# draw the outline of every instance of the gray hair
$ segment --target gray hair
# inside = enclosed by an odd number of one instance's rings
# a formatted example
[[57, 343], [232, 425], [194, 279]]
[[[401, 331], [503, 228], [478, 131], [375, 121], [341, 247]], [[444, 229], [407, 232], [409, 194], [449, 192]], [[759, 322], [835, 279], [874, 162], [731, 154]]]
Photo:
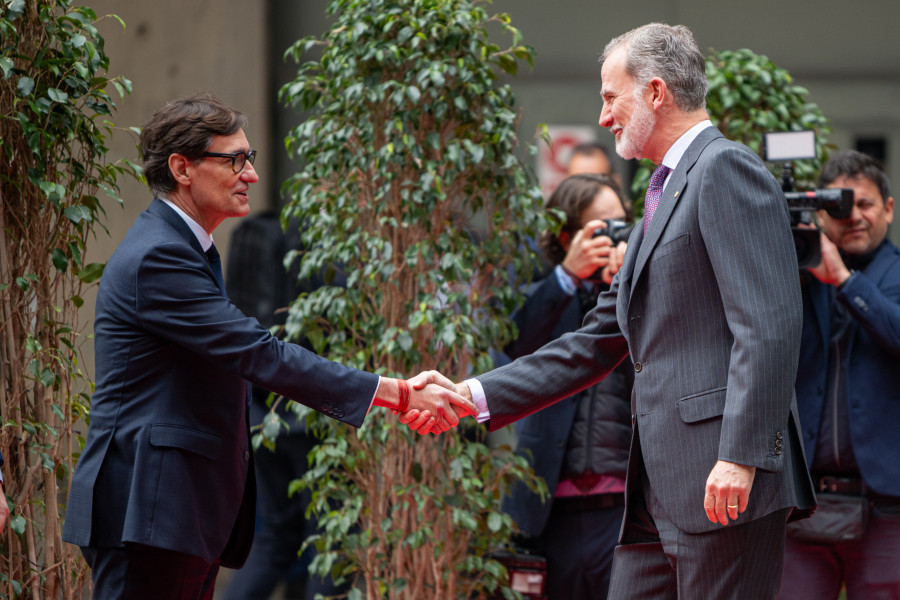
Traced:
[[600, 58], [601, 65], [616, 49], [624, 48], [626, 55], [625, 72], [634, 79], [636, 93], [641, 90], [655, 77], [661, 78], [672, 92], [677, 106], [686, 113], [705, 108], [705, 100], [708, 88], [708, 82], [705, 71], [705, 60], [690, 30], [683, 25], [671, 26], [660, 23], [652, 23], [635, 29], [615, 38], [608, 43]]

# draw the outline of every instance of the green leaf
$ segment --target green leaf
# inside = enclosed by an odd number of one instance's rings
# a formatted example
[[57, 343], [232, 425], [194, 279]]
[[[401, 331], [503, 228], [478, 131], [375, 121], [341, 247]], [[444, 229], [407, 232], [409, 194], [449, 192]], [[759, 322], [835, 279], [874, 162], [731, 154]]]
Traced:
[[8, 77], [10, 70], [14, 67], [14, 63], [12, 59], [8, 57], [4, 56], [0, 58], [0, 69], [3, 73], [4, 79]]
[[488, 527], [491, 531], [496, 532], [500, 531], [503, 525], [503, 520], [502, 516], [498, 513], [495, 512], [488, 515], [487, 523]]
[[25, 533], [26, 525], [26, 521], [24, 517], [20, 515], [15, 515], [9, 519], [9, 527], [16, 535], [21, 536]]
[[101, 277], [105, 266], [103, 263], [90, 263], [80, 270], [77, 275], [78, 279], [87, 284], [92, 283]]
[[68, 265], [68, 259], [63, 251], [58, 248], [54, 248], [51, 254], [54, 266], [58, 271], [63, 273], [67, 271]]
[[408, 351], [412, 348], [413, 344], [413, 340], [412, 336], [409, 331], [403, 330], [399, 332], [397, 337], [397, 341], [403, 351]]
[[24, 12], [25, 6], [25, 0], [9, 0], [7, 3], [7, 10], [9, 14], [8, 18], [12, 19], [17, 18]]
[[25, 97], [29, 96], [32, 92], [34, 88], [35, 84], [34, 80], [30, 77], [26, 76], [19, 77], [17, 84], [17, 92], [20, 97]]
[[65, 208], [64, 212], [67, 218], [73, 223], [79, 223], [83, 221], [92, 221], [93, 217], [91, 211], [86, 206], [80, 205], [73, 205]]
[[262, 432], [263, 436], [269, 440], [276, 440], [282, 428], [282, 420], [278, 413], [272, 412], [268, 412], [264, 418]]

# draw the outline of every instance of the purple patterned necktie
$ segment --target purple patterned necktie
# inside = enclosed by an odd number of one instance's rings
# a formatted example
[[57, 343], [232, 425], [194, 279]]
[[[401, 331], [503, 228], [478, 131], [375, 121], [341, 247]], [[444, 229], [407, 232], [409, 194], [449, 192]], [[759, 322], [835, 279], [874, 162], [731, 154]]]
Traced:
[[645, 197], [644, 210], [644, 223], [643, 227], [645, 237], [648, 230], [650, 222], [659, 203], [663, 189], [663, 185], [668, 174], [672, 170], [661, 163], [652, 174], [647, 192]]

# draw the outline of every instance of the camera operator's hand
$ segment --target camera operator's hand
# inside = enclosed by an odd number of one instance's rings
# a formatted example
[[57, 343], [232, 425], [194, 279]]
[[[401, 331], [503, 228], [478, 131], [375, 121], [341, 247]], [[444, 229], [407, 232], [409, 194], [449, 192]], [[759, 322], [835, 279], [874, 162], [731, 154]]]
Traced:
[[824, 233], [820, 233], [821, 261], [816, 267], [812, 267], [808, 269], [821, 282], [835, 286], [839, 286], [850, 277], [850, 271], [846, 266], [839, 252], [838, 248]]
[[605, 228], [606, 224], [601, 220], [592, 220], [576, 233], [572, 239], [565, 258], [562, 263], [563, 268], [580, 279], [588, 279], [597, 269], [606, 267], [610, 262], [610, 253], [614, 250], [611, 239], [607, 236], [593, 237], [593, 232], [598, 228]]
[[610, 250], [608, 265], [602, 270], [602, 279], [604, 283], [611, 284], [613, 277], [621, 267], [624, 261], [625, 254], [627, 247], [627, 245], [625, 241], [621, 242]]

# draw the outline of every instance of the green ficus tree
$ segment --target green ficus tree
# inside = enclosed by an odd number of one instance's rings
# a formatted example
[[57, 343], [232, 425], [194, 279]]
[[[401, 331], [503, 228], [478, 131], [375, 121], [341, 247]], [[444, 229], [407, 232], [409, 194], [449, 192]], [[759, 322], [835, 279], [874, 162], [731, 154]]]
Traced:
[[[763, 137], [766, 132], [812, 130], [816, 133], [816, 160], [801, 160], [793, 162], [795, 183], [798, 189], [814, 189], [820, 167], [827, 159], [828, 147], [826, 140], [832, 130], [825, 116], [815, 103], [808, 101], [809, 91], [796, 84], [788, 71], [775, 65], [771, 60], [748, 49], [711, 51], [706, 57], [706, 72], [709, 83], [707, 107], [711, 120], [727, 138], [745, 144], [764, 158]], [[653, 166], [649, 161], [642, 161], [633, 181], [632, 190], [637, 204], [642, 205]], [[772, 174], [780, 177], [782, 165], [771, 165]]]
[[[526, 240], [549, 226], [533, 173], [517, 158], [516, 113], [511, 88], [498, 78], [504, 72], [514, 75], [521, 60], [531, 63], [534, 54], [504, 14], [489, 16], [484, 3], [471, 0], [333, 0], [329, 6], [334, 26], [321, 38], [300, 39], [286, 54], [301, 64], [296, 78], [281, 89], [280, 99], [309, 116], [288, 135], [286, 147], [299, 161], [302, 169], [285, 185], [291, 199], [282, 216], [300, 222], [305, 251], [299, 257], [301, 278], [324, 271], [327, 285], [300, 297], [290, 308], [286, 333], [308, 338], [318, 352], [340, 362], [394, 376], [409, 376], [425, 369], [438, 369], [455, 381], [490, 368], [489, 349], [503, 346], [515, 333], [508, 316], [521, 298], [515, 282], [526, 281], [537, 265]], [[413, 435], [387, 411], [374, 409], [358, 433], [327, 419], [314, 423], [324, 440], [311, 457], [311, 469], [302, 485], [310, 485], [324, 534], [315, 542], [320, 552], [312, 567], [344, 577], [361, 575], [367, 598], [466, 598], [500, 591], [509, 598], [503, 567], [488, 554], [508, 539], [514, 525], [499, 509], [501, 495], [513, 480], [524, 479], [538, 487], [525, 462], [506, 447], [492, 449], [483, 443], [483, 429], [471, 425], [438, 437]], [[262, 435], [271, 438], [278, 428], [274, 415]], [[502, 49], [490, 39], [510, 39], [512, 44]], [[364, 594], [358, 586], [350, 597]]]
[[109, 60], [104, 51], [104, 41], [94, 26], [97, 16], [87, 7], [73, 7], [70, 0], [4, 0], [0, 5], [0, 413], [0, 450], [5, 458], [4, 475], [11, 518], [0, 540], [0, 598], [48, 598], [81, 599], [89, 574], [78, 550], [61, 542], [63, 507], [75, 461], [83, 442], [73, 431], [74, 422], [87, 418], [91, 382], [80, 367], [80, 345], [84, 337], [77, 320], [84, 288], [99, 279], [103, 265], [85, 262], [86, 246], [103, 216], [99, 191], [118, 199], [116, 181], [120, 174], [135, 172], [131, 164], [107, 164], [104, 159], [113, 125], [110, 120], [114, 106], [108, 90], [113, 86], [120, 96], [131, 91], [128, 79], [106, 76]]

